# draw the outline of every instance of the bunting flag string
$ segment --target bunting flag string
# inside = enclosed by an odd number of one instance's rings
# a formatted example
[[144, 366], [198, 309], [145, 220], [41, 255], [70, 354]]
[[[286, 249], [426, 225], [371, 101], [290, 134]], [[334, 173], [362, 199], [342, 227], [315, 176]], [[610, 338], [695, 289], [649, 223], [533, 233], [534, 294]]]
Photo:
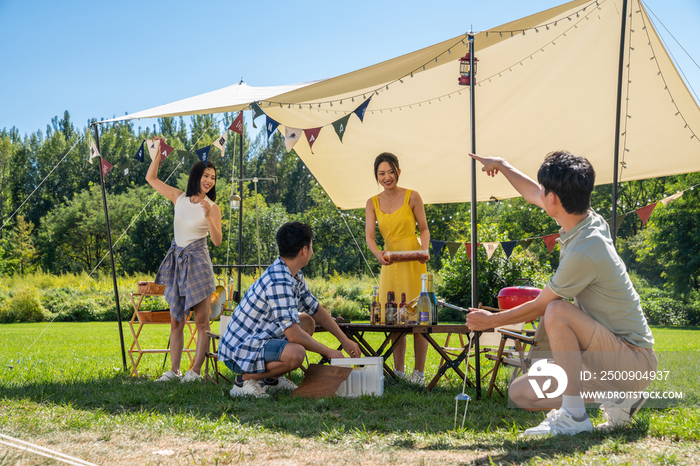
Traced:
[[[313, 155], [313, 145], [316, 141], [322, 128], [329, 125], [313, 128], [296, 128], [285, 125], [283, 122], [278, 122], [265, 113], [258, 102], [252, 102], [249, 107], [253, 112], [253, 127], [256, 128], [255, 123], [255, 119], [264, 115], [266, 119], [265, 125], [268, 139], [280, 125], [285, 127], [285, 148], [289, 152], [299, 140], [303, 132], [306, 138]], [[370, 96], [353, 111], [343, 116], [330, 124], [334, 129], [341, 143], [342, 143], [350, 118], [354, 113], [363, 123], [367, 108], [373, 96]]]
[[[560, 233], [553, 234], [511, 241], [491, 242], [477, 243], [477, 247], [482, 245], [485, 249], [489, 261], [499, 246], [499, 244], [503, 249], [508, 260], [516, 246], [521, 246], [523, 250], [527, 250], [530, 245], [537, 239], [542, 239], [551, 254], [557, 243]], [[645, 225], [654, 209], [660, 203], [666, 205], [678, 199], [684, 194], [685, 190], [666, 197], [659, 201], [650, 204], [630, 212], [619, 215], [616, 224], [616, 229], [618, 231], [625, 218], [633, 212], [636, 212], [644, 225]], [[455, 256], [462, 244], [466, 247], [468, 259], [471, 260], [471, 243], [459, 243], [446, 241], [435, 240], [431, 239], [431, 243], [433, 250], [433, 256], [437, 257], [445, 245], [448, 248], [451, 258]], [[613, 219], [605, 219], [610, 227]], [[697, 185], [695, 185], [687, 189], [693, 190]]]

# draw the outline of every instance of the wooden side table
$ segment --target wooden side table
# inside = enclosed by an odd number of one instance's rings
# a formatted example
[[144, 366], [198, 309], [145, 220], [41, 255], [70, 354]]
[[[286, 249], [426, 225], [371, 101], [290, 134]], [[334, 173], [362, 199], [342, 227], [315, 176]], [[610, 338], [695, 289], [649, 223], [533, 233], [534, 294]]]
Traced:
[[[167, 321], [152, 321], [147, 318], [146, 312], [138, 310], [146, 297], [159, 297], [164, 296], [161, 292], [160, 294], [138, 293], [130, 293], [131, 300], [134, 308], [134, 312], [129, 324], [133, 339], [129, 352], [129, 356], [132, 363], [132, 367], [131, 376], [138, 375], [138, 366], [144, 354], [169, 354], [171, 349], [144, 349], [139, 342], [139, 338], [145, 325], [170, 325], [169, 313]], [[192, 348], [193, 342], [196, 349], [196, 336], [197, 330], [195, 322], [190, 320], [192, 314], [192, 310], [187, 316], [186, 327], [190, 333], [182, 352], [189, 357], [191, 367], [194, 361], [193, 353], [197, 350]]]

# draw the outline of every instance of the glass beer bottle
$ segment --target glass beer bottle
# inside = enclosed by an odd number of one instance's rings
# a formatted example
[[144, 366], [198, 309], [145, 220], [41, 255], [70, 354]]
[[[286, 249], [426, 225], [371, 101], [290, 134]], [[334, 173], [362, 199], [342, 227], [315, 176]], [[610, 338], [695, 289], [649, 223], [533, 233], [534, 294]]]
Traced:
[[379, 300], [379, 296], [378, 287], [374, 285], [373, 290], [372, 301], [370, 311], [370, 321], [371, 325], [378, 325], [381, 321], [381, 304]]
[[432, 306], [430, 318], [430, 325], [437, 325], [438, 321], [438, 306], [435, 294], [433, 288], [433, 275], [428, 273], [427, 286], [428, 296], [429, 296]]
[[406, 299], [406, 293], [401, 293], [401, 302], [398, 309], [397, 316], [397, 325], [406, 325], [408, 318], [408, 313]]

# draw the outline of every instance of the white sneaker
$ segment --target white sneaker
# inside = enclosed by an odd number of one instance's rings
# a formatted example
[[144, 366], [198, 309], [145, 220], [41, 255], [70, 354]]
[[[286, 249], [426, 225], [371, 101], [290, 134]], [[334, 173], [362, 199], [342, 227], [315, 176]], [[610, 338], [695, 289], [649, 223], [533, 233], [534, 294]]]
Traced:
[[596, 429], [603, 430], [609, 430], [618, 427], [624, 427], [628, 425], [631, 419], [640, 409], [645, 402], [646, 398], [641, 397], [638, 399], [631, 399], [613, 400], [605, 401], [601, 404], [600, 408], [603, 414], [604, 422], [596, 426]]
[[184, 375], [181, 380], [181, 382], [185, 383], [186, 382], [192, 382], [201, 381], [202, 379], [201, 375], [196, 373], [192, 370], [188, 370]]
[[586, 413], [585, 418], [576, 419], [564, 408], [551, 410], [544, 421], [537, 426], [524, 431], [524, 435], [532, 436], [541, 435], [556, 435], [560, 434], [573, 435], [583, 432], [588, 432], [593, 430], [592, 424], [588, 415]]
[[244, 381], [242, 385], [240, 386], [235, 383], [230, 391], [230, 397], [247, 396], [253, 396], [258, 398], [262, 398], [269, 397], [269, 395], [265, 393], [259, 382], [251, 379]]
[[425, 378], [424, 374], [421, 374], [415, 371], [414, 370], [405, 380], [409, 383], [418, 385], [423, 386], [425, 386]]
[[292, 391], [299, 387], [284, 376], [282, 376], [272, 382], [268, 382], [264, 378], [260, 383], [263, 389], [267, 393], [275, 393], [279, 391], [285, 390]]
[[157, 382], [167, 382], [181, 379], [181, 376], [175, 372], [171, 370], [169, 370], [160, 377], [154, 381]]

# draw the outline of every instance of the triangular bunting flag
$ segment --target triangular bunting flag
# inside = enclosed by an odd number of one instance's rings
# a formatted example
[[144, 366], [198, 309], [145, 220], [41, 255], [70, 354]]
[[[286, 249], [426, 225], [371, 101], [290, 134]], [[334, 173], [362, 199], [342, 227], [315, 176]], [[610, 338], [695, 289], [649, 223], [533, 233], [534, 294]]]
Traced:
[[546, 245], [551, 254], [553, 250], [556, 245], [556, 240], [560, 235], [561, 234], [557, 233], [551, 235], [543, 236], [542, 238]]
[[262, 115], [264, 115], [264, 112], [256, 102], [252, 102], [250, 106], [253, 112], [252, 124], [254, 128], [258, 128], [255, 124], [255, 119]]
[[241, 111], [236, 118], [229, 127], [228, 129], [242, 135], [243, 127], [243, 112]]
[[309, 144], [312, 154], [313, 154], [312, 146], [315, 143], [322, 128], [323, 127], [318, 127], [316, 128], [308, 129], [304, 129], [304, 134]]
[[107, 173], [113, 168], [113, 165], [104, 159], [105, 158], [100, 157], [101, 162], [101, 166], [103, 177], [103, 178], [106, 177]]
[[303, 132], [303, 129], [285, 127], [285, 145], [287, 152], [291, 151], [294, 146], [299, 140]]
[[523, 249], [523, 250], [527, 250], [528, 248], [534, 240], [536, 238], [530, 238], [528, 239], [522, 239], [518, 241], [518, 245], [519, 243]]
[[161, 141], [159, 151], [159, 153], [161, 157], [161, 161], [163, 161], [166, 159], [168, 155], [173, 152], [174, 148], [168, 145], [165, 141]]
[[452, 259], [455, 255], [461, 246], [463, 244], [459, 243], [451, 242], [446, 242], [446, 245]]
[[223, 135], [222, 135], [216, 140], [212, 143], [212, 145], [218, 148], [221, 152], [221, 156], [222, 158], [225, 154], [225, 147], [227, 138], [227, 134], [225, 131]]
[[683, 192], [679, 192], [675, 194], [665, 198], [660, 201], [661, 202], [665, 205], [664, 206], [670, 203], [671, 202], [676, 200], [682, 196]]
[[490, 259], [499, 245], [501, 243], [497, 242], [485, 242], [487, 243], [483, 243], [483, 245], [486, 251], [487, 255], [487, 260], [491, 260]]
[[90, 148], [89, 163], [92, 164], [92, 160], [96, 157], [100, 156], [100, 154], [96, 146], [94, 141], [91, 141]]
[[341, 142], [342, 142], [345, 131], [347, 127], [347, 124], [351, 114], [348, 114], [342, 118], [332, 123], [333, 126]]
[[159, 150], [160, 140], [152, 139], [146, 139], [145, 142], [151, 159], [152, 161], [159, 152]]
[[[615, 236], [618, 234], [620, 227], [624, 220], [627, 214], [622, 214], [617, 216]], [[612, 231], [612, 218], [609, 219], [605, 221], [609, 224], [608, 225], [610, 230]]]
[[208, 156], [211, 146], [212, 145], [210, 145], [203, 148], [196, 150], [195, 152], [200, 161], [204, 162], [205, 164], [208, 160]]
[[[464, 243], [467, 253], [468, 258], [471, 262], [472, 257], [471, 244], [472, 243]], [[482, 243], [477, 243], [477, 249], [481, 244]]]
[[445, 246], [446, 242], [444, 241], [432, 240], [431, 238], [431, 243], [433, 250], [433, 255], [434, 257], [438, 257], [440, 253], [444, 246]]
[[518, 241], [504, 241], [506, 242], [501, 242], [501, 245], [507, 258], [509, 258], [511, 255], [515, 247], [518, 243]]
[[636, 212], [642, 221], [644, 226], [645, 225], [654, 209], [658, 203], [656, 202], [636, 210]]
[[357, 108], [354, 112], [357, 115], [361, 122], [363, 122], [363, 119], [368, 105], [372, 97], [371, 95], [370, 98], [369, 98], [359, 106]]
[[122, 172], [124, 176], [128, 176], [131, 169], [132, 165], [131, 161], [121, 164], [118, 168], [118, 170]]
[[139, 149], [135, 155], [134, 158], [140, 162], [145, 162], [145, 139], [141, 144]]
[[266, 115], [266, 124], [267, 136], [268, 138], [272, 135], [279, 125], [279, 123], [270, 117]]

